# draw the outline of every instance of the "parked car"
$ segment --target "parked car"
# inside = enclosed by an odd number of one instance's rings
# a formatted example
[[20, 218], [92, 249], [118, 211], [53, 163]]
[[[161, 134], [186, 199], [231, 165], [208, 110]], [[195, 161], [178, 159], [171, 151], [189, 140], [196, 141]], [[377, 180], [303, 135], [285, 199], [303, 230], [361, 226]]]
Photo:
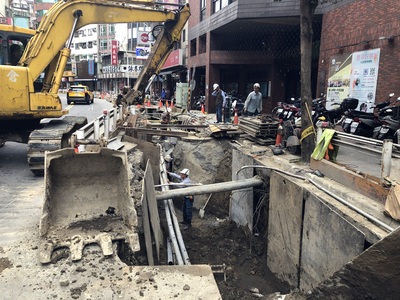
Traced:
[[87, 86], [81, 85], [77, 85], [75, 86], [71, 86], [67, 93], [67, 104], [69, 104], [72, 102], [76, 103], [79, 102], [84, 102], [88, 104], [93, 103], [94, 101], [94, 96], [93, 92], [91, 92]]

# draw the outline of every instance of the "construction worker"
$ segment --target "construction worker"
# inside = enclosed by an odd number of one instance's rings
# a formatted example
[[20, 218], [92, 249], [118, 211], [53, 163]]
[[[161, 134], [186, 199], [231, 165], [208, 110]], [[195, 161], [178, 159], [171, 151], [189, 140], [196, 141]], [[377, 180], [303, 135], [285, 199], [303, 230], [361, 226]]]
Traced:
[[[183, 229], [186, 230], [191, 228], [192, 216], [192, 211], [194, 199], [193, 195], [189, 195], [184, 197], [182, 209], [183, 215], [183, 221], [179, 222], [184, 225], [185, 225]], [[181, 170], [179, 174], [174, 173], [170, 172], [167, 172], [167, 174], [176, 179], [181, 183], [183, 184], [183, 185], [179, 187], [184, 187], [185, 183], [187, 185], [191, 183], [189, 176], [190, 171], [186, 168], [185, 168]]]

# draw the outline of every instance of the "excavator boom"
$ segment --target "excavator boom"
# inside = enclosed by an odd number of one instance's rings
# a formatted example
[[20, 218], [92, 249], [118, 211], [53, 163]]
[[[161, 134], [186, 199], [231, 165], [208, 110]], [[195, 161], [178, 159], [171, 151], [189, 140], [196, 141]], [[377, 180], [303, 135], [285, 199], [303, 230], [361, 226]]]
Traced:
[[[70, 48], [74, 32], [85, 25], [98, 24], [147, 22], [158, 23], [162, 28], [149, 57], [138, 78], [133, 92], [134, 97], [124, 102], [130, 103], [132, 99], [140, 96], [150, 76], [159, 72], [168, 56], [179, 40], [184, 27], [190, 15], [189, 4], [184, 5], [175, 10], [164, 9], [151, 0], [137, 0], [127, 2], [102, 0], [67, 0], [56, 2], [43, 18], [34, 35], [26, 45], [27, 38], [23, 44], [25, 48], [21, 58], [14, 64], [0, 66], [0, 80], [2, 84], [0, 98], [0, 147], [8, 140], [23, 142], [28, 142], [28, 162], [32, 171], [36, 174], [43, 174], [45, 152], [64, 148], [69, 146], [69, 139], [72, 133], [88, 122], [80, 118], [71, 117], [53, 120], [48, 125], [42, 125], [39, 121], [45, 118], [59, 118], [68, 114], [68, 110], [63, 109], [58, 93], [65, 68], [71, 52]], [[12, 128], [13, 132], [7, 132], [7, 128]], [[32, 31], [24, 33], [29, 37]], [[5, 64], [10, 60], [7, 55]]]

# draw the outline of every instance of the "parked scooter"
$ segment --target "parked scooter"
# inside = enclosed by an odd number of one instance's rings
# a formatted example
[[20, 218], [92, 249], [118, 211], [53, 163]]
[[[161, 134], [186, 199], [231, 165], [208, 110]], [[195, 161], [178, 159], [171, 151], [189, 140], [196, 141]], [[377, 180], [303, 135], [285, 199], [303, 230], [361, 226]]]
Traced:
[[[374, 107], [374, 112], [365, 112], [357, 110], [353, 110], [346, 112], [346, 118], [342, 124], [343, 132], [350, 133], [355, 135], [362, 136], [372, 138], [374, 133], [374, 129], [382, 125], [380, 118], [388, 114], [386, 107], [390, 106], [391, 100], [395, 93], [391, 93], [388, 98], [384, 101], [375, 105]], [[358, 107], [358, 99], [352, 98], [346, 98], [345, 100], [353, 107]]]
[[[332, 104], [338, 107], [328, 110], [325, 107], [326, 100], [323, 98], [317, 98], [313, 100], [313, 122], [314, 126], [320, 126], [326, 128], [333, 128], [344, 119], [343, 114], [356, 108], [358, 104], [358, 99], [355, 103], [353, 100], [346, 99], [341, 103]], [[300, 108], [292, 117], [285, 119], [284, 116], [288, 115], [284, 111], [279, 114], [281, 116], [283, 133], [282, 136], [283, 145], [290, 153], [295, 154], [300, 153], [301, 123], [301, 119]], [[280, 105], [285, 109], [295, 110], [293, 106]]]
[[199, 110], [200, 111], [202, 107], [202, 105], [205, 105], [205, 96], [196, 96], [195, 98], [194, 105], [193, 109], [195, 110]]
[[[398, 144], [400, 135], [400, 106], [388, 106], [382, 109], [384, 112], [380, 118], [381, 125], [375, 128], [372, 137], [379, 140], [392, 139], [394, 143]], [[400, 97], [398, 97], [396, 102], [400, 102]]]

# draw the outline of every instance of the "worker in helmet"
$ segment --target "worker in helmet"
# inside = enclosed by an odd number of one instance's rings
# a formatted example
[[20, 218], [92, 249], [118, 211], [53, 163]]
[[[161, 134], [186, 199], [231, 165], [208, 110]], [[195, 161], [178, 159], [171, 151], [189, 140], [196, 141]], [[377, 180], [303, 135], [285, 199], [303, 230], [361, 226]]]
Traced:
[[[180, 223], [184, 225], [184, 230], [190, 229], [191, 228], [192, 216], [192, 211], [194, 199], [193, 195], [189, 195], [184, 197], [182, 209], [183, 215], [183, 219]], [[182, 185], [183, 188], [185, 184], [188, 185], [191, 183], [189, 176], [190, 171], [186, 168], [185, 168], [181, 170], [179, 174], [174, 173], [170, 172], [167, 172], [171, 177], [177, 179]]]
[[261, 113], [262, 111], [262, 95], [260, 91], [260, 84], [256, 82], [253, 86], [253, 91], [249, 93], [249, 94], [245, 102], [243, 109], [245, 113], [246, 111], [248, 116], [255, 116]]
[[212, 96], [216, 97], [215, 98], [215, 102], [216, 112], [217, 123], [222, 123], [222, 116], [223, 108], [225, 108], [226, 104], [226, 97], [224, 92], [219, 86], [216, 82], [213, 86], [213, 91]]

